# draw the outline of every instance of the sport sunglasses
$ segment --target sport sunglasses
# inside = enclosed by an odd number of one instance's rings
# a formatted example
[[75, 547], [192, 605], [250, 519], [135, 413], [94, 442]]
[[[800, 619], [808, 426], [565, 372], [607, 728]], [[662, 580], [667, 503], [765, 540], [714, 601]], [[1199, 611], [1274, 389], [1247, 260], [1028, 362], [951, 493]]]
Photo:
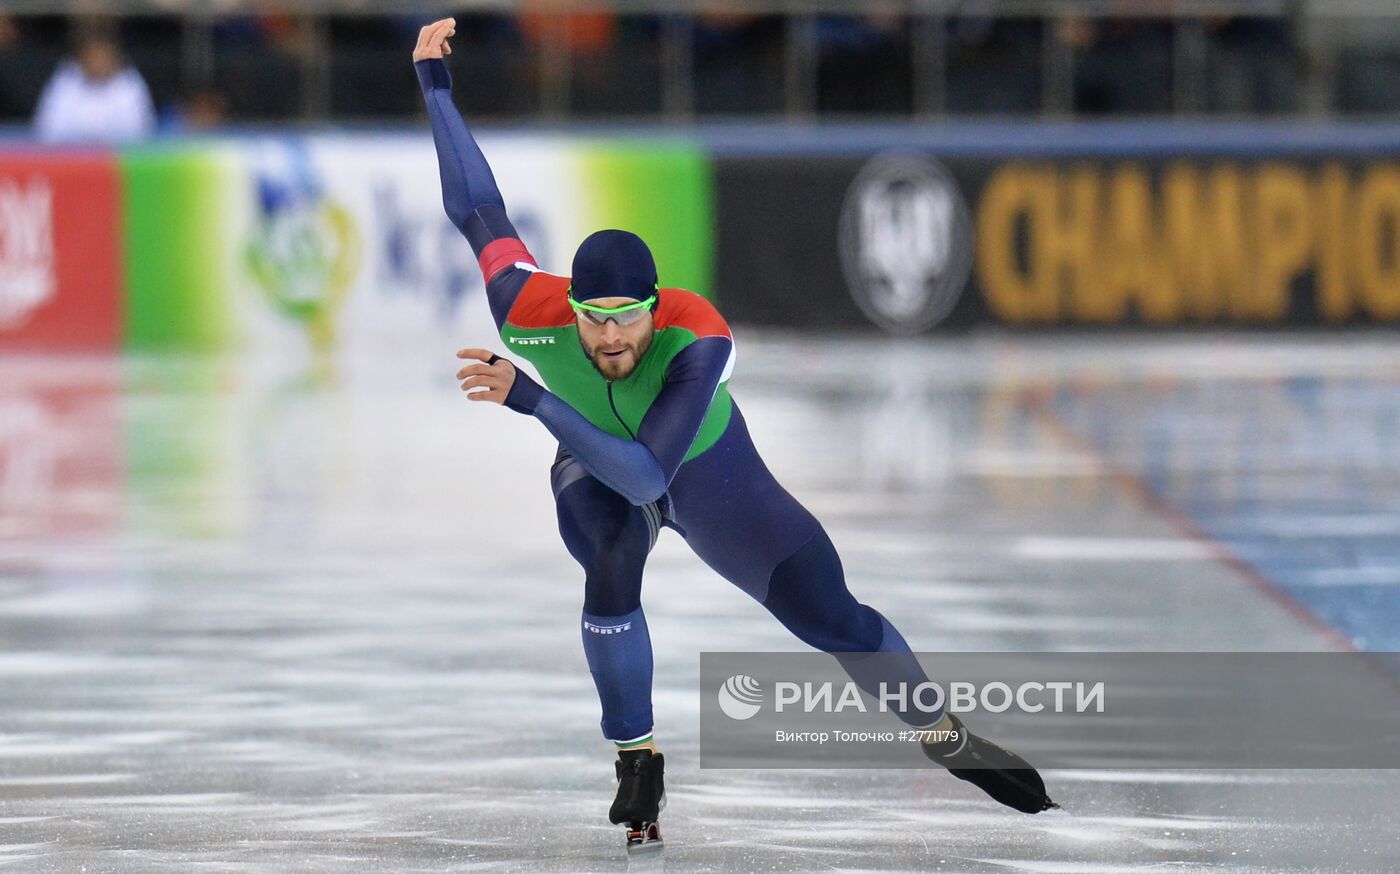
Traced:
[[630, 325], [640, 320], [657, 298], [656, 293], [646, 299], [616, 307], [602, 307], [574, 300], [570, 293], [568, 300], [575, 313], [591, 324], [597, 326], [603, 326], [610, 318], [620, 326]]

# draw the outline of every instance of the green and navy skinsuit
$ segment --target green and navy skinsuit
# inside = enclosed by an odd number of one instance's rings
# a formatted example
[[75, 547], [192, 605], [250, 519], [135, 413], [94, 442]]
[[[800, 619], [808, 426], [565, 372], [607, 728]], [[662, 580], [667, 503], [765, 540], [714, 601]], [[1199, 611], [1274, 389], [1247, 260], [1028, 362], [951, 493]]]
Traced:
[[[601, 702], [603, 736], [621, 742], [645, 737], [652, 731], [650, 634], [639, 602], [643, 567], [661, 525], [675, 528], [705, 563], [757, 600], [805, 643], [836, 655], [856, 682], [873, 693], [879, 681], [916, 684], [927, 680], [900, 634], [882, 615], [849, 594], [837, 553], [818, 521], [775, 480], [755, 450], [727, 383], [734, 364], [734, 342], [726, 322], [706, 299], [685, 290], [662, 287], [654, 312], [655, 337], [632, 374], [612, 383], [600, 375], [581, 348], [575, 316], [565, 294], [570, 279], [541, 271], [511, 224], [489, 166], [451, 100], [451, 80], [440, 59], [415, 64], [431, 120], [447, 213], [477, 254], [486, 282], [489, 305], [508, 351], [535, 364], [545, 388], [518, 371], [505, 405], [540, 420], [561, 444], [551, 474], [562, 540], [586, 572], [581, 637]], [[937, 722], [942, 713], [912, 711], [900, 717], [915, 726]], [[850, 654], [874, 652], [904, 654], [893, 659], [867, 660]], [[879, 661], [878, 677], [864, 666]]]

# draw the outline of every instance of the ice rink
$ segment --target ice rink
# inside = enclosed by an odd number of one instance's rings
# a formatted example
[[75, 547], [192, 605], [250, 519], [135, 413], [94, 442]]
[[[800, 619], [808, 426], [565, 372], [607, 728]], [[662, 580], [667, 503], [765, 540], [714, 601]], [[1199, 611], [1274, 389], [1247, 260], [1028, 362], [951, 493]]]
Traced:
[[[554, 443], [535, 421], [461, 397], [449, 346], [438, 359], [349, 354], [339, 366], [254, 360], [2, 358], [0, 369], [0, 867], [33, 872], [619, 871], [629, 868], [619, 829], [605, 819], [613, 791], [612, 758], [578, 637], [583, 578], [556, 536], [547, 476]], [[801, 340], [740, 328], [733, 392], [771, 469], [828, 527], [856, 596], [890, 616], [917, 651], [1400, 650], [1400, 347], [1390, 335], [1243, 335]], [[1384, 872], [1400, 870], [1400, 771], [1047, 771], [1046, 781], [1063, 810], [1030, 818], [993, 805], [975, 789], [935, 770], [742, 772], [698, 769], [699, 652], [803, 649], [760, 607], [707, 569], [668, 531], [653, 553], [643, 597], [655, 646], [657, 739], [668, 760], [664, 855], [632, 869], [683, 871], [892, 870], [1098, 874], [1125, 872]]]

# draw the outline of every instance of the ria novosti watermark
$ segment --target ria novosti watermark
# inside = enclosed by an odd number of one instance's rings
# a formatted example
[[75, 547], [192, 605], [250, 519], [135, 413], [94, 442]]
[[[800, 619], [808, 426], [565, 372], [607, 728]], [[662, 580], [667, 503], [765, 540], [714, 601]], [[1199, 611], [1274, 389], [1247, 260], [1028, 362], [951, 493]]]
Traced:
[[[962, 713], [978, 710], [993, 713], [1003, 713], [1013, 709], [1027, 713], [1051, 712], [1105, 713], [1106, 682], [1058, 681], [1028, 681], [1015, 685], [993, 681], [980, 686], [971, 682], [951, 682], [946, 692], [942, 684], [931, 681], [914, 684], [906, 682], [878, 683], [872, 693], [864, 695], [857, 683], [849, 680], [843, 683], [778, 681], [773, 684], [772, 705], [775, 714], [797, 709], [804, 713], [840, 713], [844, 711], [894, 713], [918, 712], [933, 719], [947, 710]], [[734, 675], [721, 685], [718, 695], [719, 705], [727, 717], [740, 720], [752, 718], [762, 709], [763, 685], [748, 675]]]
[[703, 653], [701, 677], [701, 767], [924, 767], [926, 761], [912, 743], [939, 740], [929, 735], [946, 710], [957, 714], [973, 731], [1011, 746], [1039, 767], [1166, 768], [1400, 768], [1400, 663], [1393, 656], [1346, 653], [1233, 653], [841, 654], [840, 658], [818, 653]]

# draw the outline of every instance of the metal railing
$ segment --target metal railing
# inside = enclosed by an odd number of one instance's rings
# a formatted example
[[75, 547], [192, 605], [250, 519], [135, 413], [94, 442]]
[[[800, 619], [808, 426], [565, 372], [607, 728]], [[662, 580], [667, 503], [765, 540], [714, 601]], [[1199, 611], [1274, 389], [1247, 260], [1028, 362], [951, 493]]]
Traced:
[[[783, 16], [780, 115], [790, 120], [810, 120], [818, 115], [818, 15], [888, 13], [907, 16], [909, 117], [928, 120], [950, 113], [948, 24], [962, 19], [994, 17], [1038, 20], [1043, 25], [1038, 57], [1039, 101], [1029, 113], [1054, 119], [1076, 115], [1076, 50], [1061, 36], [1059, 26], [1078, 17], [1111, 16], [1156, 19], [1170, 29], [1170, 101], [1163, 114], [1191, 116], [1207, 111], [1207, 19], [1220, 16], [1243, 16], [1288, 22], [1303, 71], [1294, 115], [1326, 117], [1334, 113], [1338, 54], [1345, 42], [1337, 23], [1352, 17], [1376, 16], [1400, 19], [1400, 0], [741, 0], [427, 0], [227, 0], [0, 0], [0, 14], [54, 14], [177, 17], [181, 24], [180, 70], [184, 82], [208, 81], [215, 73], [214, 25], [239, 15], [275, 11], [302, 19], [304, 37], [297, 55], [300, 117], [309, 122], [331, 117], [331, 17], [422, 16], [492, 12], [568, 14], [602, 11], [659, 17], [659, 110], [652, 116], [668, 122], [686, 123], [698, 117], [693, 13], [723, 11]], [[548, 31], [537, 54], [539, 94], [537, 117], [556, 121], [571, 116], [571, 90], [577, 63], [562, 31]]]

